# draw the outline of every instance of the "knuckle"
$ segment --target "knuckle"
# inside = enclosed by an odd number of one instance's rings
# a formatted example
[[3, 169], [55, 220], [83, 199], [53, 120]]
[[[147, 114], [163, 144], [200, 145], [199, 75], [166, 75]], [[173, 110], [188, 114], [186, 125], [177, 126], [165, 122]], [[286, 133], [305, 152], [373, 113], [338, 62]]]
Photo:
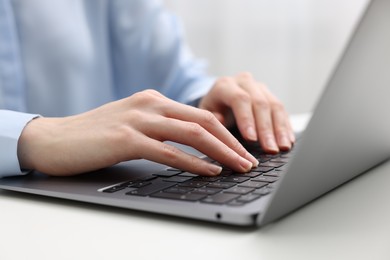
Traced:
[[247, 103], [251, 102], [251, 98], [249, 94], [247, 92], [243, 91], [240, 88], [235, 95], [233, 96], [235, 96], [235, 100], [239, 102], [246, 103]]
[[153, 89], [148, 89], [141, 91], [149, 95], [160, 96], [162, 95], [157, 91]]
[[253, 123], [253, 117], [251, 117], [247, 114], [241, 114], [239, 118], [236, 120], [239, 120], [241, 124], [242, 122], [243, 126], [249, 126], [253, 124], [252, 121]]
[[253, 78], [253, 77], [252, 73], [245, 71], [240, 73], [239, 72], [238, 76], [240, 79], [245, 80], [252, 80]]
[[257, 97], [253, 97], [252, 101], [254, 106], [262, 110], [266, 110], [270, 109], [270, 104], [268, 100], [264, 97], [255, 96]]
[[214, 114], [212, 112], [205, 110], [203, 112], [203, 122], [208, 125], [215, 125], [218, 121]]
[[142, 104], [147, 104], [151, 102], [155, 102], [155, 101], [161, 94], [158, 92], [154, 90], [148, 89], [149, 90], [144, 90], [136, 93], [132, 95], [133, 100], [135, 100], [135, 102]]
[[141, 104], [145, 102], [149, 102], [147, 101], [150, 99], [150, 95], [145, 91], [141, 91], [143, 92], [138, 92], [134, 94], [133, 93], [132, 99], [137, 103], [141, 103]]
[[204, 169], [203, 166], [204, 166], [200, 160], [200, 159], [194, 156], [191, 156], [189, 160], [190, 162], [190, 166], [189, 164], [190, 170], [190, 171], [196, 173], [200, 172]]
[[234, 139], [232, 146], [233, 150], [237, 151], [239, 154], [243, 154], [245, 153], [245, 149], [237, 139], [235, 141]]
[[188, 125], [187, 132], [190, 137], [193, 138], [199, 139], [203, 134], [205, 130], [199, 125], [200, 124], [190, 122]]
[[173, 146], [163, 143], [162, 144], [162, 156], [166, 159], [172, 164], [175, 164], [179, 159], [179, 153], [178, 149]]
[[144, 112], [138, 109], [131, 109], [131, 110], [124, 112], [128, 115], [125, 115], [125, 122], [131, 122], [132, 125], [138, 125], [141, 123], [143, 123], [143, 118], [144, 120], [145, 116]]
[[233, 79], [230, 77], [225, 77], [227, 76], [219, 78], [216, 80], [216, 84], [214, 85], [220, 86], [224, 86], [229, 85], [233, 83]]
[[285, 106], [284, 105], [280, 100], [276, 99], [273, 100], [271, 105], [273, 109], [278, 110], [280, 111], [285, 110]]

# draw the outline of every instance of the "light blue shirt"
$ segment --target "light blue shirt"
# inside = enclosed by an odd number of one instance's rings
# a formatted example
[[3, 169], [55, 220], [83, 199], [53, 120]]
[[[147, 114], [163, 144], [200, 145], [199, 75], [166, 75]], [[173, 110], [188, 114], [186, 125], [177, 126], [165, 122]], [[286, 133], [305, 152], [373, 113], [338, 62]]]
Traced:
[[203, 64], [194, 58], [183, 40], [183, 33], [176, 18], [167, 11], [159, 0], [0, 0], [0, 177], [23, 174], [20, 169], [17, 154], [17, 141], [25, 125], [39, 114], [43, 116], [65, 116], [84, 112], [108, 102], [129, 96], [136, 92], [149, 88], [155, 89], [170, 98], [185, 103], [190, 103], [207, 93], [215, 80], [205, 74]]

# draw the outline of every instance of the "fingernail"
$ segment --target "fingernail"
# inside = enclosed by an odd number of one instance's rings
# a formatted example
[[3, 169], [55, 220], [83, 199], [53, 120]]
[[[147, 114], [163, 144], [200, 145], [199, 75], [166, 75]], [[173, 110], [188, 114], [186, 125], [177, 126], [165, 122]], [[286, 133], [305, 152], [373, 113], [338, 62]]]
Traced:
[[257, 167], [259, 165], [259, 161], [251, 154], [248, 152], [247, 152], [246, 156], [245, 156], [248, 160], [252, 162], [252, 167]]
[[209, 164], [209, 170], [212, 175], [219, 175], [221, 173], [222, 169], [223, 168], [214, 164]]
[[253, 164], [249, 161], [241, 157], [240, 157], [239, 161], [240, 165], [244, 170], [244, 171], [248, 171], [252, 168]]
[[291, 145], [291, 141], [286, 137], [288, 136], [283, 135], [282, 137], [281, 135], [280, 141], [280, 145], [281, 147], [290, 149]]
[[250, 126], [247, 129], [247, 138], [252, 141], [257, 141], [257, 135], [255, 130], [254, 127]]
[[274, 151], [277, 152], [279, 151], [279, 148], [278, 148], [274, 139], [274, 138], [269, 137], [266, 141], [266, 145], [268, 148], [269, 149]]

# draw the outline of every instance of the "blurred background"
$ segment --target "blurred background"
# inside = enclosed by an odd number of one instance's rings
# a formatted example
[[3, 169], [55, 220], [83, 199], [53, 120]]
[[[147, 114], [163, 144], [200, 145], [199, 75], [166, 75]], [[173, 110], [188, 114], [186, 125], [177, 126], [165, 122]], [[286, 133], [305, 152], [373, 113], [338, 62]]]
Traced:
[[264, 82], [285, 104], [287, 109], [290, 113], [304, 113], [312, 110], [346, 43], [368, 0], [214, 0], [165, 0], [166, 4], [171, 11], [178, 15], [185, 27], [187, 41], [196, 55], [206, 60], [211, 74], [219, 76], [234, 75], [242, 71], [249, 71], [260, 81]]

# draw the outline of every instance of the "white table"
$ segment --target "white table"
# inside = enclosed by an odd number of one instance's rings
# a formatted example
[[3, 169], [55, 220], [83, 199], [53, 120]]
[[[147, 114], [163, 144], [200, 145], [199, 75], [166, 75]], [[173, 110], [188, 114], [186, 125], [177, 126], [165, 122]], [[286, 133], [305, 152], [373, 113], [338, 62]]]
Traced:
[[268, 260], [281, 259], [323, 259], [386, 260], [390, 259], [390, 161], [371, 171], [281, 220], [261, 229], [237, 228], [146, 213], [17, 193], [0, 190], [0, 260], [19, 259], [179, 259], [233, 259], [237, 260], [264, 259]]

